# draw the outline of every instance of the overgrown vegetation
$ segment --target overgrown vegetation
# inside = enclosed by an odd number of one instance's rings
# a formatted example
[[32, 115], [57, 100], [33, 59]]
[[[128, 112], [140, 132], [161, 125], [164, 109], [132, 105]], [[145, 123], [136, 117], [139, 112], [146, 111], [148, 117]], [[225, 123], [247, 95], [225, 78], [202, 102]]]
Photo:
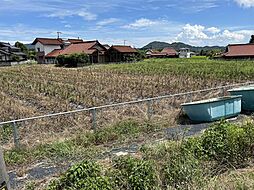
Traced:
[[72, 167], [58, 179], [50, 183], [48, 189], [52, 190], [73, 189], [146, 189], [200, 189], [207, 188], [207, 184], [213, 183], [215, 178], [226, 172], [251, 165], [254, 158], [253, 150], [254, 146], [254, 124], [251, 122], [241, 125], [233, 124], [226, 122], [222, 122], [214, 125], [200, 136], [187, 139], [177, 142], [171, 141], [162, 143], [155, 145], [146, 145], [141, 150], [141, 156], [137, 157], [121, 157], [114, 159], [107, 164], [97, 163], [93, 161], [85, 161]]
[[44, 158], [65, 159], [72, 158], [76, 160], [80, 157], [93, 158], [100, 153], [103, 149], [103, 145], [111, 144], [115, 143], [119, 143], [133, 140], [143, 135], [147, 134], [154, 133], [162, 128], [164, 126], [158, 126], [147, 123], [139, 123], [135, 121], [129, 120], [131, 121], [124, 121], [108, 127], [100, 129], [95, 132], [90, 131], [85, 133], [80, 134], [73, 138], [58, 142], [51, 143], [49, 144], [45, 143], [32, 148], [27, 148], [13, 149], [5, 152], [5, 160], [8, 165], [14, 165], [27, 163], [40, 159]]
[[[129, 64], [119, 64], [92, 66], [81, 68], [67, 68], [44, 65], [29, 65], [5, 68], [0, 68], [0, 86], [1, 90], [0, 95], [0, 105], [1, 103], [0, 115], [1, 121], [6, 121], [10, 120], [73, 110], [109, 104], [165, 95], [202, 89], [223, 85], [252, 80], [254, 76], [253, 61], [220, 61], [201, 59], [160, 59], [155, 60], [151, 59], [137, 63]], [[42, 142], [53, 142], [62, 138], [66, 138], [87, 130], [91, 127], [90, 114], [84, 112], [79, 114], [74, 114], [67, 117], [62, 116], [27, 122], [20, 122], [20, 131], [21, 143], [29, 146], [33, 146]], [[141, 105], [126, 106], [119, 109], [106, 109], [96, 114], [98, 127], [102, 127], [110, 123], [130, 118], [145, 119], [147, 111], [147, 105]], [[177, 98], [167, 99], [152, 103], [153, 118], [170, 119], [174, 120], [174, 113], [177, 114], [180, 103], [186, 102], [186, 96]], [[210, 93], [197, 94], [193, 96], [193, 101], [202, 98], [210, 98], [218, 95], [220, 91], [214, 91]], [[5, 141], [9, 146], [13, 145], [13, 141]], [[170, 125], [174, 123], [170, 121]]]
[[70, 67], [85, 66], [90, 65], [90, 63], [89, 56], [87, 54], [81, 53], [74, 53], [76, 54], [64, 55], [59, 55], [57, 58], [57, 66], [64, 67]]

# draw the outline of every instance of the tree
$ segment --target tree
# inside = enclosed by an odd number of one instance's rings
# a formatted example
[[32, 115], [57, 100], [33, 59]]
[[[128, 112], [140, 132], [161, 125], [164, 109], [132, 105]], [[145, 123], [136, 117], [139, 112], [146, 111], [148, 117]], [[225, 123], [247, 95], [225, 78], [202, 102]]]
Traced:
[[252, 35], [249, 43], [254, 43], [254, 35]]
[[26, 54], [27, 56], [29, 52], [29, 51], [27, 47], [22, 43], [17, 41], [15, 44], [15, 47], [20, 48], [22, 52]]

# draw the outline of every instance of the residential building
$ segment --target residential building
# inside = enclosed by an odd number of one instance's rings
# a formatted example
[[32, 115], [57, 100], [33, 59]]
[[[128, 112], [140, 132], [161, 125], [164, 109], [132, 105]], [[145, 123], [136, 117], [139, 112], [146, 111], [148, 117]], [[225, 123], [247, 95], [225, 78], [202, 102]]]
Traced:
[[148, 50], [146, 53], [147, 58], [177, 58], [178, 56], [178, 55], [177, 51], [173, 48], [165, 48], [161, 51], [153, 50]]
[[12, 62], [23, 61], [27, 59], [27, 55], [25, 53], [21, 52], [21, 49], [4, 42], [0, 42], [0, 65], [10, 65], [11, 63]]
[[224, 57], [226, 59], [254, 59], [254, 44], [248, 43], [250, 44], [230, 44], [227, 46], [226, 53], [224, 53], [222, 57]]
[[177, 51], [173, 48], [165, 48], [160, 52], [163, 53], [167, 56], [166, 57], [170, 58], [174, 58], [178, 57], [178, 55]]
[[191, 58], [194, 54], [195, 56], [195, 53], [190, 51], [190, 49], [188, 48], [181, 48], [179, 52], [179, 58]]
[[60, 55], [68, 55], [76, 53], [84, 53], [88, 55], [91, 63], [103, 63], [108, 61], [107, 56], [107, 49], [101, 44], [96, 40], [97, 41], [85, 41], [81, 42], [73, 43], [63, 49], [55, 49], [47, 54], [46, 53], [45, 59], [47, 63], [55, 63], [56, 61], [56, 57]]
[[133, 59], [138, 53], [138, 51], [130, 46], [117, 45], [112, 45], [108, 51], [109, 61], [110, 62], [127, 62], [133, 60]]
[[36, 54], [36, 58], [39, 64], [40, 63], [49, 63], [45, 58], [45, 56], [54, 50], [59, 49], [57, 50], [63, 49], [68, 46], [74, 43], [82, 42], [84, 40], [80, 39], [69, 39], [65, 40], [61, 38], [55, 38], [57, 39], [49, 38], [37, 38], [33, 41], [32, 45], [36, 46], [35, 47]]

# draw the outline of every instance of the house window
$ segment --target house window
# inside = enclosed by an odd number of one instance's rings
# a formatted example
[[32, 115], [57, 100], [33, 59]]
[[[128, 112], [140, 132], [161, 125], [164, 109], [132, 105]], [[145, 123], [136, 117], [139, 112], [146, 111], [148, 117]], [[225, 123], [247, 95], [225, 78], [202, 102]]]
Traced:
[[40, 48], [37, 48], [37, 51], [40, 52]]

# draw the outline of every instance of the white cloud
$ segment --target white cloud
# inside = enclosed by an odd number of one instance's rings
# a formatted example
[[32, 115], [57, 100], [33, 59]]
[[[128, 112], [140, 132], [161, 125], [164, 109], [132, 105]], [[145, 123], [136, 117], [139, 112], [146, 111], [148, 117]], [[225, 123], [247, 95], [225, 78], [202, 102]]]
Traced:
[[205, 27], [201, 25], [194, 25], [186, 24], [183, 28], [183, 30], [180, 34], [179, 33], [177, 38], [180, 39], [184, 39], [197, 40], [197, 39], [200, 40], [208, 39], [209, 37], [204, 33], [205, 29]]
[[159, 21], [155, 21], [148, 19], [144, 18], [140, 18], [142, 19], [139, 19], [134, 22], [127, 25], [123, 26], [123, 28], [134, 29], [144, 28], [153, 26], [159, 23], [157, 22]]
[[54, 17], [63, 18], [73, 16], [77, 16], [81, 17], [85, 20], [90, 21], [95, 20], [97, 19], [97, 15], [90, 12], [86, 10], [82, 9], [80, 10], [75, 10], [77, 11], [69, 10], [62, 10], [56, 11], [50, 14], [44, 16], [50, 17]]
[[180, 41], [194, 45], [202, 46], [205, 45], [226, 45], [230, 43], [247, 43], [249, 39], [251, 34], [254, 31], [250, 30], [241, 30], [231, 31], [226, 29], [224, 30], [214, 27], [206, 28], [205, 26], [199, 25], [194, 25], [186, 24], [182, 29], [182, 31], [177, 35], [176, 40], [176, 41]]
[[219, 33], [221, 30], [219, 28], [213, 27], [209, 27], [211, 28], [208, 28], [205, 30], [213, 34]]
[[71, 25], [69, 24], [67, 24], [63, 27], [67, 28], [71, 28]]
[[250, 7], [254, 7], [254, 0], [233, 0], [236, 2], [241, 6], [243, 7], [250, 8]]
[[245, 39], [245, 35], [241, 33], [237, 32], [232, 32], [228, 30], [224, 30], [220, 35], [217, 36], [221, 37], [222, 39], [224, 39], [222, 38], [227, 39], [235, 41], [241, 41]]
[[101, 21], [97, 22], [96, 26], [97, 25], [100, 26], [104, 26], [119, 22], [120, 20], [121, 19], [113, 18], [108, 18], [110, 19], [105, 19]]

